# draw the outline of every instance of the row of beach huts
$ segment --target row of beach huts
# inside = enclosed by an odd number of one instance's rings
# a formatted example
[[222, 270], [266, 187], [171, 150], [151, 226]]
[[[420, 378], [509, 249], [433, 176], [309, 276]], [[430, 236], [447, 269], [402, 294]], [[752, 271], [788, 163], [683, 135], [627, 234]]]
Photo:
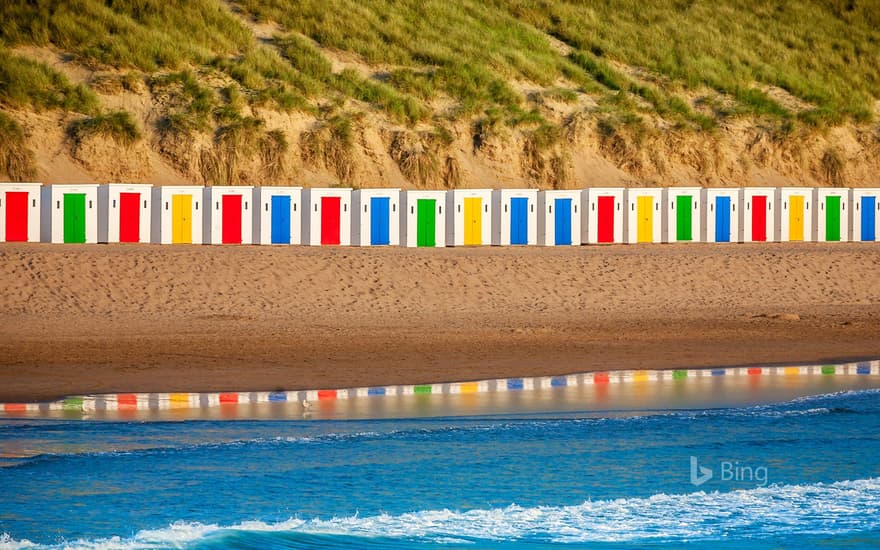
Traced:
[[36, 183], [0, 183], [0, 242], [216, 244], [278, 244], [434, 247], [480, 245], [534, 245], [553, 246], [610, 243], [816, 241], [875, 241], [880, 230], [880, 188], [867, 189], [770, 187], [722, 188], [673, 187], [667, 188], [597, 188], [541, 191], [526, 189], [429, 191], [425, 190], [223, 186], [154, 186], [147, 184], [113, 184], [43, 185]]

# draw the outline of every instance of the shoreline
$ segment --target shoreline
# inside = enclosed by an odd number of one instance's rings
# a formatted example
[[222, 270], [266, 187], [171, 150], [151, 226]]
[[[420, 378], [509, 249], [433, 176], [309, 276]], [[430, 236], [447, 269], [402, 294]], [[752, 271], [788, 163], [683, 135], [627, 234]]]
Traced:
[[156, 392], [267, 391], [453, 382], [498, 378], [563, 375], [574, 372], [833, 363], [880, 358], [880, 251], [873, 243], [779, 243], [758, 245], [630, 245], [560, 249], [449, 248], [436, 250], [281, 247], [6, 245], [0, 248], [0, 278], [7, 283], [0, 299], [0, 402], [53, 400], [65, 395]]

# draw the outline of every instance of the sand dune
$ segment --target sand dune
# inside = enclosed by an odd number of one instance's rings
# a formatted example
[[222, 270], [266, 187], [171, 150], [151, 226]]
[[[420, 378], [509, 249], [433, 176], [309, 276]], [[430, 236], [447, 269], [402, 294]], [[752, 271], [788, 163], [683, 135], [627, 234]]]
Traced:
[[812, 361], [880, 356], [880, 248], [873, 244], [804, 244], [760, 245], [666, 245], [559, 248], [380, 249], [281, 247], [6, 245], [0, 246], [0, 400], [55, 397], [62, 394], [98, 391], [186, 391], [288, 389], [457, 380], [512, 375], [554, 374], [604, 368], [652, 368]]

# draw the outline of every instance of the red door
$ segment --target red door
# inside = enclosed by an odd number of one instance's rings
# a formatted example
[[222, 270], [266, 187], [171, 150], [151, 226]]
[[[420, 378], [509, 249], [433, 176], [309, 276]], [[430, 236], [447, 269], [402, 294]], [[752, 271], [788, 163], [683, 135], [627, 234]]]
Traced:
[[321, 197], [321, 245], [340, 245], [340, 221], [341, 201], [341, 197]]
[[7, 192], [6, 195], [5, 229], [7, 242], [26, 242], [28, 237], [28, 192]]
[[766, 241], [766, 232], [767, 226], [766, 219], [767, 215], [766, 210], [766, 206], [767, 196], [754, 196], [752, 200], [752, 241]]
[[119, 238], [120, 242], [126, 242], [135, 243], [140, 241], [140, 194], [136, 193], [120, 193], [120, 217]]
[[222, 244], [241, 244], [242, 240], [242, 196], [238, 195], [224, 195], [222, 198]]
[[598, 211], [597, 215], [598, 227], [598, 232], [597, 241], [600, 243], [610, 243], [614, 242], [614, 197], [606, 196], [602, 196], [598, 198]]

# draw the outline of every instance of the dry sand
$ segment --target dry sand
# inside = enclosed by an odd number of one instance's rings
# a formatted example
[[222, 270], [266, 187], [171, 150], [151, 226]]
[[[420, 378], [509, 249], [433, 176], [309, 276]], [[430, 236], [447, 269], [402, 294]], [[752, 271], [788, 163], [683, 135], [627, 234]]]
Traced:
[[463, 380], [625, 368], [660, 368], [812, 362], [880, 357], [880, 247], [869, 243], [827, 244], [808, 243], [751, 245], [654, 245], [560, 248], [389, 249], [122, 245], [0, 245], [0, 401], [47, 399], [75, 393], [127, 391], [190, 391], [298, 389]]

